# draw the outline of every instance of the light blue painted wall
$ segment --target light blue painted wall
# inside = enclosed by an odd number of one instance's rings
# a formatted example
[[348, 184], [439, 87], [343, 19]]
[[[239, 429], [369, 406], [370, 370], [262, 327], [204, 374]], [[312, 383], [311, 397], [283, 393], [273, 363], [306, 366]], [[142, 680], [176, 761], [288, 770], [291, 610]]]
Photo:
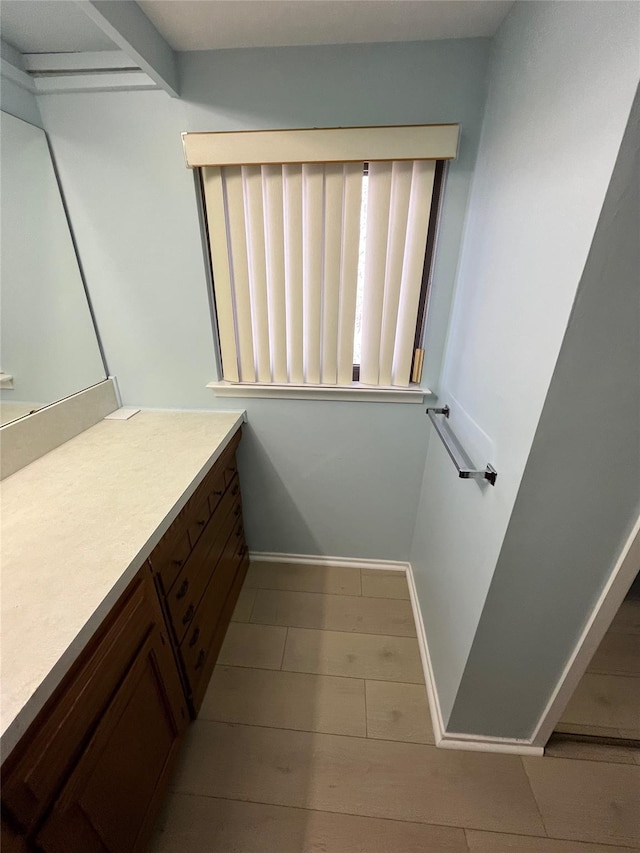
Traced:
[[482, 119], [489, 41], [481, 39], [422, 43], [237, 50], [180, 55], [181, 101], [173, 100], [161, 92], [54, 95], [39, 98], [45, 126], [50, 133], [110, 369], [117, 376], [125, 403], [152, 407], [205, 408], [246, 406], [249, 416], [248, 436], [241, 455], [249, 544], [254, 549], [407, 560], [427, 441], [427, 426], [422, 407], [409, 404], [376, 404], [254, 400], [226, 402], [215, 398], [204, 385], [216, 377], [204, 264], [191, 173], [184, 168], [180, 131], [374, 124], [460, 122], [462, 126], [461, 155], [450, 171], [437, 262], [428, 382], [437, 377], [467, 200]]
[[0, 76], [0, 109], [4, 112], [8, 113], [38, 127], [43, 127], [42, 120], [35, 96], [17, 84], [12, 80], [4, 76]]
[[521, 738], [531, 736], [640, 512], [640, 141], [640, 99], [638, 95], [619, 154], [500, 555], [450, 719], [451, 730]]
[[638, 81], [637, 35], [639, 7], [632, 2], [516, 3], [495, 39], [484, 123], [469, 208], [452, 320], [446, 350], [440, 398], [491, 439], [493, 461], [499, 473], [495, 489], [457, 479], [440, 441], [430, 440], [411, 554], [444, 721], [448, 721], [486, 599], [605, 196]]
[[[247, 400], [248, 421], [240, 453], [244, 513], [251, 549], [264, 551], [405, 560], [408, 556], [427, 440], [423, 407], [413, 404], [355, 404], [320, 401]], [[223, 408], [236, 409], [239, 401], [226, 400]]]

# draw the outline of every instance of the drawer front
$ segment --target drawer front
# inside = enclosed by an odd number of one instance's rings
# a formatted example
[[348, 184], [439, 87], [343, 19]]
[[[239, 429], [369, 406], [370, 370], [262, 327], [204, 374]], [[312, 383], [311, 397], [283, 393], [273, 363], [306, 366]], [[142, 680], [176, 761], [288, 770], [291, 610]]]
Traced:
[[223, 470], [224, 482], [227, 487], [232, 481], [237, 474], [238, 473], [236, 460], [234, 455], [225, 465]]
[[235, 457], [235, 452], [239, 442], [239, 436], [232, 441], [207, 475], [190, 500], [192, 504], [192, 513], [197, 507], [199, 512], [202, 501], [207, 501], [209, 505], [209, 514], [213, 513], [220, 502], [233, 477], [228, 475], [232, 471], [237, 474], [237, 467]]
[[185, 532], [180, 539], [164, 537], [152, 553], [150, 560], [154, 571], [160, 579], [162, 592], [166, 593], [170, 590], [192, 551], [189, 535]]
[[151, 581], [141, 578], [134, 581], [115, 608], [113, 617], [90, 643], [78, 666], [71, 671], [22, 740], [25, 749], [11, 755], [3, 768], [2, 803], [27, 833], [33, 827], [57, 791], [58, 786], [75, 762], [93, 727], [111, 699], [123, 675], [151, 630], [164, 622]]
[[153, 569], [160, 581], [161, 593], [168, 593], [193, 549], [201, 537], [210, 518], [220, 505], [227, 489], [233, 481], [233, 474], [238, 470], [234, 455], [240, 439], [238, 435], [232, 441], [223, 454], [176, 517], [163, 537], [152, 553], [150, 559]]
[[206, 496], [200, 502], [194, 511], [188, 527], [188, 538], [191, 548], [194, 548], [203, 532], [212, 514], [209, 507], [208, 497]]
[[224, 469], [220, 469], [217, 464], [212, 473], [215, 475], [211, 478], [207, 492], [207, 498], [209, 506], [209, 511], [212, 515], [216, 510], [225, 492], [227, 485], [225, 482]]
[[167, 607], [177, 642], [180, 643], [195, 615], [196, 610], [209, 581], [211, 574], [223, 551], [226, 542], [237, 518], [241, 513], [241, 506], [239, 502], [239, 489], [235, 490], [236, 482], [226, 493], [218, 509], [209, 522], [167, 597]]
[[226, 543], [221, 557], [214, 571], [198, 609], [192, 625], [185, 636], [180, 648], [181, 655], [192, 692], [194, 691], [205, 669], [204, 665], [224, 607], [231, 589], [238, 566], [241, 561], [241, 551], [244, 545], [242, 519], [239, 518]]
[[193, 711], [197, 715], [201, 706], [234, 610], [245, 578], [249, 563], [248, 549], [243, 541], [234, 555], [235, 572], [232, 583], [207, 650], [204, 657], [191, 686], [191, 703]]

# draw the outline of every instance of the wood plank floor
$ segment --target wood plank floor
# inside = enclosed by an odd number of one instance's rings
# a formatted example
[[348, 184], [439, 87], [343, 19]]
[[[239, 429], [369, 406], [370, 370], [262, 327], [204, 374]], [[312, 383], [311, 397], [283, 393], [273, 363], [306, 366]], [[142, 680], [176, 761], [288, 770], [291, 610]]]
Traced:
[[626, 738], [640, 741], [640, 599], [628, 598], [623, 603], [588, 667], [556, 728], [557, 732], [612, 738]]
[[634, 750], [613, 748], [597, 751], [556, 744], [551, 757], [524, 760], [517, 756], [435, 749], [406, 581], [402, 574], [333, 567], [329, 568], [255, 563], [251, 567], [198, 720], [191, 727], [151, 846], [154, 853], [504, 853], [615, 853], [640, 848], [640, 759]]

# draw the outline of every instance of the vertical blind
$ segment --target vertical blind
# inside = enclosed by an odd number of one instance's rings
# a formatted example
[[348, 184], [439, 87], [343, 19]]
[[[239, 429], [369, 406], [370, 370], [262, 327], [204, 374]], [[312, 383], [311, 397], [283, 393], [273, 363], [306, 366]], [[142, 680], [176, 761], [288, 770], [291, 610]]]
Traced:
[[357, 305], [361, 301], [361, 339], [360, 382], [369, 386], [409, 386], [435, 169], [433, 160], [370, 161], [366, 176], [363, 162], [209, 166], [202, 170], [224, 379], [232, 382], [304, 385], [351, 385]]

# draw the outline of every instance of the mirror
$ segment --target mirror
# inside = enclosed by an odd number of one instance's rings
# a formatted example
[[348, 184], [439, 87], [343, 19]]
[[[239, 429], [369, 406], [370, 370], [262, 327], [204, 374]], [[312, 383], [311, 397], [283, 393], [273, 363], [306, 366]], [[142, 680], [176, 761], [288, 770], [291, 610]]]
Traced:
[[46, 136], [43, 130], [4, 112], [0, 116], [0, 281], [1, 285], [0, 350], [0, 424], [4, 424], [104, 380], [106, 374]]

